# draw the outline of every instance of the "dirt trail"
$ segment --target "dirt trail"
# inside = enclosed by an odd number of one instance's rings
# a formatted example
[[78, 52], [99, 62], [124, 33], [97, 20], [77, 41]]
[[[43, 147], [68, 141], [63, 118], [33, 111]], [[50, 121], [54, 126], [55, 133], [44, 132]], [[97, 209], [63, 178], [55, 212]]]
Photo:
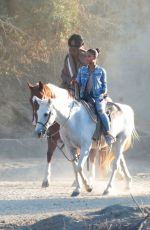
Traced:
[[[51, 186], [45, 189], [41, 188], [41, 183], [44, 174], [45, 158], [30, 158], [22, 159], [24, 158], [10, 160], [6, 159], [2, 159], [0, 165], [0, 229], [81, 229], [91, 229], [86, 226], [91, 226], [93, 218], [99, 217], [104, 214], [100, 213], [105, 208], [109, 206], [110, 208], [105, 211], [106, 219], [110, 219], [111, 215], [107, 216], [109, 210], [113, 209], [112, 213], [119, 217], [120, 221], [126, 217], [121, 214], [123, 209], [127, 219], [128, 219], [127, 213], [131, 211], [128, 207], [137, 207], [131, 197], [129, 191], [124, 191], [124, 182], [116, 181], [115, 186], [114, 194], [103, 198], [101, 195], [106, 185], [106, 181], [99, 178], [97, 178], [94, 184], [94, 188], [92, 192], [88, 193], [83, 190], [82, 194], [76, 198], [71, 198], [70, 195], [73, 189], [71, 186], [73, 179], [73, 174], [71, 166], [66, 160], [58, 159], [58, 155], [53, 159], [52, 170], [52, 179]], [[150, 171], [146, 162], [134, 162], [136, 167], [132, 168], [133, 163], [131, 159], [129, 164], [133, 177], [133, 186], [131, 192], [140, 206], [144, 208], [145, 206], [150, 207]], [[138, 220], [141, 216], [141, 212], [134, 209], [131, 216], [130, 214], [130, 220], [132, 215]], [[95, 218], [93, 224], [93, 230], [96, 225], [96, 220]], [[73, 228], [68, 227], [68, 223], [72, 223]], [[101, 224], [105, 224], [101, 220]], [[129, 210], [127, 212], [127, 205]], [[116, 212], [118, 209], [118, 215]], [[100, 212], [97, 214], [94, 212]]]

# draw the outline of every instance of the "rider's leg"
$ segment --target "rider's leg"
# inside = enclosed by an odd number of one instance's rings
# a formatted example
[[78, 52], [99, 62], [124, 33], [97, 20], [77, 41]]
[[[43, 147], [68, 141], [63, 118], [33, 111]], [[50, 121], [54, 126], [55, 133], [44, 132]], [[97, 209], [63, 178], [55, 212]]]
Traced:
[[115, 141], [115, 139], [111, 133], [110, 130], [110, 124], [108, 116], [105, 111], [106, 107], [106, 102], [104, 100], [100, 101], [96, 100], [96, 109], [99, 117], [102, 122], [104, 128], [106, 133], [105, 138], [106, 138], [106, 142], [110, 145], [111, 144]]

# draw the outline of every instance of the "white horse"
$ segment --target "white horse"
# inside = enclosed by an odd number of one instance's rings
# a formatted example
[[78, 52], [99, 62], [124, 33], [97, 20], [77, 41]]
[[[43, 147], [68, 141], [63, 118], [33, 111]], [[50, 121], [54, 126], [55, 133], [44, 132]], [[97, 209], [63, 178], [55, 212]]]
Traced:
[[[90, 116], [85, 108], [81, 103], [77, 101], [72, 98], [67, 98], [64, 100], [59, 98], [51, 99], [44, 99], [42, 100], [34, 96], [33, 100], [38, 102], [39, 108], [37, 112], [38, 116], [38, 121], [36, 125], [35, 132], [37, 135], [45, 133], [48, 128], [56, 121], [60, 126], [60, 135], [63, 142], [64, 142], [66, 151], [71, 155], [72, 159], [74, 159], [74, 154], [77, 148], [80, 148], [80, 156], [78, 160], [77, 159], [73, 161], [73, 166], [76, 178], [77, 185], [75, 189], [72, 194], [72, 196], [76, 196], [80, 194], [81, 190], [81, 182], [78, 175], [80, 175], [85, 188], [88, 192], [92, 191], [92, 183], [89, 182], [84, 174], [83, 169], [85, 163], [89, 154], [90, 148], [97, 148], [97, 144], [93, 141], [92, 143], [92, 137], [96, 127], [95, 123]], [[124, 174], [126, 180], [126, 184], [127, 188], [130, 188], [132, 180], [131, 176], [127, 168], [123, 153], [125, 149], [126, 144], [134, 137], [136, 133], [134, 125], [134, 113], [131, 107], [127, 105], [117, 103], [121, 110], [116, 110], [112, 118], [111, 125], [111, 130], [112, 134], [116, 137], [116, 142], [112, 146], [113, 151], [115, 154], [115, 159], [113, 163], [113, 167], [111, 176], [107, 186], [103, 194], [105, 195], [111, 192], [113, 185], [114, 179], [118, 169], [121, 167]], [[101, 146], [107, 144], [105, 143], [101, 143]]]
[[[36, 124], [37, 120], [37, 112], [38, 106], [34, 103], [33, 102], [33, 97], [36, 96], [40, 98], [40, 99], [57, 98], [64, 98], [64, 100], [71, 97], [69, 90], [63, 89], [55, 85], [50, 83], [44, 85], [41, 81], [35, 85], [28, 83], [28, 87], [29, 87], [31, 93], [29, 101], [30, 101], [32, 108], [33, 117], [32, 121], [34, 125]], [[48, 132], [49, 134], [47, 140], [48, 147], [47, 152], [47, 162], [46, 166], [45, 175], [42, 183], [42, 187], [48, 187], [50, 183], [51, 175], [51, 167], [52, 157], [56, 148], [57, 146], [58, 148], [58, 143], [56, 143], [60, 140], [59, 131], [59, 126], [56, 121], [51, 127], [50, 125]], [[90, 167], [87, 168], [90, 168], [89, 172], [91, 180], [95, 179], [95, 168], [96, 152], [98, 152], [94, 149], [91, 149], [90, 152], [89, 157]], [[108, 167], [106, 166], [102, 160], [106, 158], [102, 157], [106, 155], [106, 149], [101, 149], [98, 153], [100, 170], [103, 174], [107, 169]]]

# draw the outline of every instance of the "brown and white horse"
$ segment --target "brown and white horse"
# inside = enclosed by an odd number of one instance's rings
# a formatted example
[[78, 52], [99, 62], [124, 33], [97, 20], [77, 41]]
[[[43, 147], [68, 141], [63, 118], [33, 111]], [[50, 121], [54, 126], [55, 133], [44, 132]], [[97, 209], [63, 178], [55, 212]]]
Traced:
[[[56, 98], [60, 98], [62, 97], [56, 89], [54, 85], [49, 83], [47, 84], [43, 84], [40, 80], [38, 84], [32, 85], [31, 83], [27, 83], [30, 90], [30, 102], [32, 107], [32, 111], [33, 115], [32, 116], [32, 124], [36, 126], [37, 118], [37, 112], [38, 106], [37, 102], [33, 103], [33, 97], [36, 96], [41, 99]], [[48, 148], [47, 151], [47, 163], [46, 167], [45, 174], [42, 184], [42, 187], [48, 187], [50, 183], [51, 173], [51, 162], [53, 154], [57, 146], [57, 142], [60, 138], [59, 131], [59, 124], [55, 122], [52, 126], [49, 127], [48, 133], [50, 133], [50, 135], [47, 139]], [[107, 148], [102, 148], [104, 149], [99, 150], [99, 162], [101, 173], [103, 173], [103, 175], [105, 171], [110, 165], [110, 163], [113, 158], [112, 154], [107, 155]], [[91, 171], [90, 169], [92, 179], [94, 179], [95, 175], [95, 165], [96, 153], [95, 149], [91, 149], [90, 152], [89, 157], [91, 164], [90, 163]], [[66, 89], [66, 93], [65, 97], [67, 98], [72, 97], [70, 93]]]

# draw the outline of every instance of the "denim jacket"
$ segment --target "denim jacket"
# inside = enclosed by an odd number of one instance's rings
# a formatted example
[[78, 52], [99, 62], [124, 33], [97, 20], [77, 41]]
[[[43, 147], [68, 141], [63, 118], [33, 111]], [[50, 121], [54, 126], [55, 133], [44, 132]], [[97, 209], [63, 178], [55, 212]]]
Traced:
[[[107, 92], [107, 82], [106, 71], [102, 68], [100, 66], [96, 65], [94, 71], [92, 73], [92, 81], [93, 85], [92, 90], [92, 97], [96, 99], [96, 98], [100, 98], [103, 93], [106, 92]], [[89, 75], [90, 75], [88, 66], [84, 66], [80, 68], [79, 69], [77, 76], [77, 79], [76, 79], [79, 84], [80, 88], [80, 98], [84, 98], [85, 94], [86, 86], [88, 81]]]

